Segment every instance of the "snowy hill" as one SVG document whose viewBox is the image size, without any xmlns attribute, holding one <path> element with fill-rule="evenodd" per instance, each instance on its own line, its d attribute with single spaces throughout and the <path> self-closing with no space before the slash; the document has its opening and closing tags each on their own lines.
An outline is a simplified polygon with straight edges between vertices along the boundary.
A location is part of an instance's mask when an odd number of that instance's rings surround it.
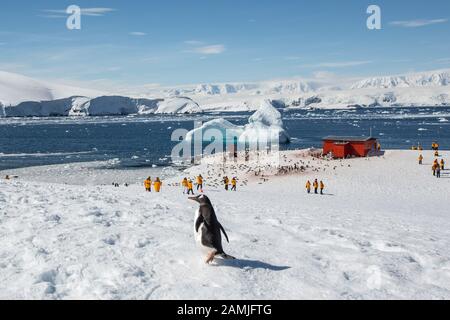
<svg viewBox="0 0 450 320">
<path fill-rule="evenodd" d="M 441 86 L 446 86 L 450 85 L 450 70 L 445 70 L 443 71 L 429 72 L 412 74 L 406 75 L 394 76 L 378 77 L 366 79 L 358 82 L 351 86 L 351 89 L 384 88 L 395 88 L 402 87 L 400 88 L 418 87 Z"/>
<path fill-rule="evenodd" d="M 26 101 L 47 101 L 67 98 L 73 96 L 81 96 L 94 97 L 105 94 L 99 91 L 61 85 L 52 84 L 42 81 L 37 80 L 24 76 L 12 73 L 0 71 L 0 103 L 5 106 L 12 105 L 16 105 Z"/>
<path fill-rule="evenodd" d="M 91 99 L 86 97 L 75 96 L 69 98 L 47 101 L 36 102 L 30 101 L 21 103 L 16 106 L 8 106 L 3 108 L 3 115 L 7 117 L 26 117 L 30 116 L 39 117 L 62 116 L 98 116 L 163 113 L 169 114 L 176 113 L 197 113 L 202 111 L 197 103 L 188 98 L 148 99 L 136 99 L 120 96 L 102 96 Z"/>
</svg>

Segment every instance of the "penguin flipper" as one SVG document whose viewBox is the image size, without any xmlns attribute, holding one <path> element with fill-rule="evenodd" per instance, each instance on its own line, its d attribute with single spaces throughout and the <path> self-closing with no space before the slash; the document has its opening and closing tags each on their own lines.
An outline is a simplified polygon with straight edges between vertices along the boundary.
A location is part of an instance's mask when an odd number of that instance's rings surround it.
<svg viewBox="0 0 450 320">
<path fill-rule="evenodd" d="M 228 243 L 229 243 L 228 235 L 227 234 L 225 230 L 221 224 L 219 224 L 220 226 L 221 231 L 222 231 L 225 236 Z"/>
<path fill-rule="evenodd" d="M 204 219 L 202 215 L 199 215 L 196 221 L 195 222 L 195 230 L 198 234 L 198 232 L 200 226 L 204 221 Z"/>
</svg>

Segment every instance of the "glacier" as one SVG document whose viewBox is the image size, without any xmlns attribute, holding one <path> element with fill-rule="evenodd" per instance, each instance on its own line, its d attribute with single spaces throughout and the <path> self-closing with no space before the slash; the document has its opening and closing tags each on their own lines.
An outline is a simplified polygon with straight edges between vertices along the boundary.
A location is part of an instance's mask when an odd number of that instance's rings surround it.
<svg viewBox="0 0 450 320">
<path fill-rule="evenodd" d="M 333 78 L 276 80 L 250 83 L 237 83 L 205 84 L 182 86 L 168 88 L 158 87 L 135 93 L 131 97 L 125 93 L 115 94 L 51 84 L 19 75 L 0 71 L 0 117 L 24 117 L 121 115 L 138 114 L 162 114 L 216 112 L 256 112 L 260 107 L 261 101 L 266 100 L 278 108 L 293 109 L 335 109 L 377 107 L 429 107 L 450 106 L 450 69 L 432 71 L 390 76 L 385 76 L 362 79 L 338 79 Z"/>
<path fill-rule="evenodd" d="M 72 116 L 107 116 L 120 115 L 143 114 L 158 114 L 189 113 L 199 113 L 201 110 L 197 103 L 189 98 L 147 99 L 137 99 L 121 96 L 102 96 L 91 99 L 87 97 L 74 96 L 70 98 L 37 102 L 31 101 L 23 102 L 15 106 L 3 106 L 1 114 L 5 117 L 37 117 Z"/>
</svg>

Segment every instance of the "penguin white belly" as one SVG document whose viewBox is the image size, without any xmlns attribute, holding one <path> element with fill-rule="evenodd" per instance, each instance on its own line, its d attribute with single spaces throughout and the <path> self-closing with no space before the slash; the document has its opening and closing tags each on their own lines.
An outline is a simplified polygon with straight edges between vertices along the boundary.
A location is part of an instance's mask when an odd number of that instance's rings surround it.
<svg viewBox="0 0 450 320">
<path fill-rule="evenodd" d="M 195 214 L 194 225 L 194 230 L 195 240 L 197 243 L 202 252 L 206 254 L 211 252 L 213 249 L 202 244 L 202 234 L 204 230 L 205 227 L 203 222 L 201 223 L 199 227 L 198 232 L 195 230 L 195 223 L 197 220 L 200 214 L 200 209 L 198 209 Z"/>
</svg>

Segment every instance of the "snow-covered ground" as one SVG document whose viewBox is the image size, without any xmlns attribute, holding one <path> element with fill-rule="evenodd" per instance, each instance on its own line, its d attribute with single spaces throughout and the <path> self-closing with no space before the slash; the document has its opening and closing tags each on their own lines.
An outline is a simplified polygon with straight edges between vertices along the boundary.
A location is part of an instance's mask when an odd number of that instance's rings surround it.
<svg viewBox="0 0 450 320">
<path fill-rule="evenodd" d="M 386 299 L 450 299 L 450 224 L 448 191 L 450 186 L 450 171 L 445 171 L 440 181 L 431 175 L 432 152 L 424 152 L 426 166 L 417 165 L 418 153 L 413 151 L 389 151 L 383 156 L 376 158 L 328 161 L 314 159 L 299 151 L 283 152 L 282 165 L 303 165 L 306 170 L 286 175 L 258 177 L 244 163 L 224 168 L 210 161 L 188 170 L 185 175 L 202 172 L 206 183 L 205 193 L 210 197 L 230 238 L 230 244 L 225 245 L 225 252 L 237 257 L 236 261 L 216 261 L 215 265 L 205 265 L 201 253 L 194 243 L 193 222 L 196 205 L 183 195 L 179 186 L 175 185 L 180 179 L 164 181 L 163 192 L 159 194 L 146 194 L 141 183 L 119 188 L 99 184 L 79 185 L 86 173 L 79 167 L 78 178 L 65 174 L 66 170 L 49 170 L 47 179 L 26 172 L 39 172 L 39 168 L 0 173 L 20 175 L 18 179 L 0 182 L 0 298 L 55 299 L 278 299 L 358 299 L 363 298 Z M 326 183 L 326 195 L 307 195 L 304 187 L 306 180 L 317 178 Z M 241 179 L 237 192 L 224 192 L 219 180 L 224 173 L 230 176 L 236 175 Z M 442 152 L 445 159 L 450 163 L 450 152 Z M 111 169 L 110 182 L 118 178 Z M 142 180 L 149 174 L 143 171 Z"/>
</svg>

